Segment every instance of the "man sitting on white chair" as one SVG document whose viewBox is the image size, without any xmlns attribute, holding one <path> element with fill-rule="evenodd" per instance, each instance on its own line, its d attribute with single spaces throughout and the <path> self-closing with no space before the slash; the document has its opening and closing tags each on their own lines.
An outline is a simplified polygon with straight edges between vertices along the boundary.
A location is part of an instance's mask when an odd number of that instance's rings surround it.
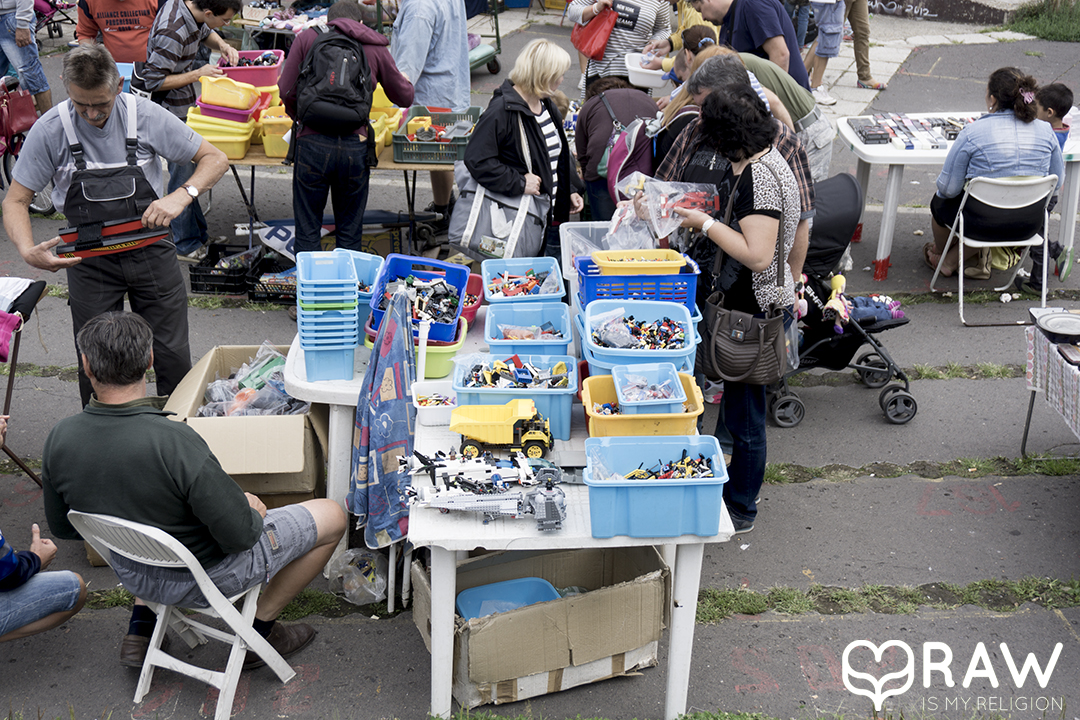
<svg viewBox="0 0 1080 720">
<path fill-rule="evenodd" d="M 334 500 L 316 499 L 268 511 L 257 496 L 244 492 L 222 468 L 203 439 L 185 423 L 174 422 L 162 408 L 166 398 L 146 396 L 145 372 L 152 364 L 152 329 L 140 315 L 123 312 L 108 312 L 91 319 L 77 334 L 82 364 L 95 393 L 82 413 L 62 420 L 53 428 L 45 444 L 42 463 L 46 517 L 55 537 L 78 540 L 79 536 L 66 517 L 69 509 L 110 515 L 160 528 L 182 542 L 197 558 L 222 593 L 229 597 L 264 582 L 268 583 L 258 601 L 254 627 L 285 658 L 310 644 L 316 631 L 308 624 L 283 625 L 274 621 L 284 607 L 321 572 L 346 529 L 346 516 Z M 148 566 L 114 555 L 111 563 L 124 586 L 138 598 L 181 607 L 207 606 L 190 572 Z M 153 612 L 137 598 L 128 632 L 121 645 L 121 665 L 141 666 L 157 619 Z M 247 669 L 264 665 L 256 653 L 250 653 L 243 666 Z"/>
</svg>

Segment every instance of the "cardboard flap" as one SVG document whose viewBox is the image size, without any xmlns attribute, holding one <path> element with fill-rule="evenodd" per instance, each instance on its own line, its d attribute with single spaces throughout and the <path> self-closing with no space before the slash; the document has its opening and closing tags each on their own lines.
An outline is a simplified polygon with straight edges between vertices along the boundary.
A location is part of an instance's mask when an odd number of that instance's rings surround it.
<svg viewBox="0 0 1080 720">
<path fill-rule="evenodd" d="M 663 571 L 656 570 L 631 581 L 608 587 L 601 588 L 585 594 L 568 597 L 567 623 L 572 665 L 581 665 L 625 651 L 660 639 L 665 602 Z"/>
<path fill-rule="evenodd" d="M 304 470 L 304 448 L 306 417 L 302 415 L 287 416 L 248 416 L 241 418 L 204 418 L 188 417 L 188 424 L 205 440 L 225 471 L 231 475 L 239 474 L 298 472 Z"/>
<path fill-rule="evenodd" d="M 571 662 L 570 649 L 567 639 L 567 607 L 565 601 L 555 600 L 519 609 L 509 613 L 498 613 L 469 621 L 469 675 L 471 680 L 478 683 L 497 682 L 568 666 Z"/>
</svg>

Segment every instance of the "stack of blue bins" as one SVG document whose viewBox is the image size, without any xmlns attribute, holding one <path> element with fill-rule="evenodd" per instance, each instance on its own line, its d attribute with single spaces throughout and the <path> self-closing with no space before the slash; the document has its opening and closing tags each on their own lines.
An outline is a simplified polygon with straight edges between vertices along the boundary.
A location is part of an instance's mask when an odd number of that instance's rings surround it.
<svg viewBox="0 0 1080 720">
<path fill-rule="evenodd" d="M 304 353 L 307 381 L 352 380 L 354 371 L 354 352 L 359 342 L 360 329 L 358 308 L 359 298 L 356 267 L 352 257 L 346 250 L 337 250 L 330 252 L 305 252 L 297 254 L 297 283 L 298 329 L 300 346 Z"/>
</svg>

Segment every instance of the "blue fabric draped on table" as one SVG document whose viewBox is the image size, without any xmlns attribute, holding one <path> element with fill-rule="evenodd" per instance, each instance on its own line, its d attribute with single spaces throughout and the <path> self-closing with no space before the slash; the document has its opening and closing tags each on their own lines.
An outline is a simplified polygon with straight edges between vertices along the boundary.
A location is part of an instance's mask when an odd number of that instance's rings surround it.
<svg viewBox="0 0 1080 720">
<path fill-rule="evenodd" d="M 411 390 L 416 370 L 409 303 L 404 291 L 398 291 L 393 297 L 380 325 L 360 393 L 355 422 L 349 495 L 347 499 L 350 511 L 358 516 L 358 525 L 365 526 L 365 544 L 372 549 L 387 546 L 406 537 L 408 530 L 408 501 L 406 492 L 411 480 L 407 468 L 402 469 L 398 462 L 399 457 L 411 457 L 414 444 L 415 410 L 412 404 Z"/>
</svg>

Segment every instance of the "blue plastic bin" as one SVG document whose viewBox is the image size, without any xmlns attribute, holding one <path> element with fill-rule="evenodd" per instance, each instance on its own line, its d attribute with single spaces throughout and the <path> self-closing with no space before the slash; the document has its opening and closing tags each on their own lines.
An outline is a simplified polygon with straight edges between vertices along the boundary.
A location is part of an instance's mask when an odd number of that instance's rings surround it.
<svg viewBox="0 0 1080 720">
<path fill-rule="evenodd" d="M 648 301 L 597 300 L 589 303 L 585 308 L 583 324 L 582 344 L 596 359 L 612 365 L 625 364 L 639 364 L 643 362 L 656 362 L 669 361 L 677 363 L 678 359 L 696 354 L 696 346 L 700 339 L 692 322 L 689 311 L 684 305 L 668 302 Z M 682 348 L 662 349 L 604 348 L 594 343 L 591 336 L 592 319 L 619 308 L 625 308 L 625 315 L 631 315 L 637 320 L 652 322 L 666 318 L 679 323 L 687 330 Z"/>
<path fill-rule="evenodd" d="M 326 290 L 339 290 L 357 296 L 357 279 L 355 266 L 347 254 L 334 251 L 317 251 L 297 253 L 297 278 L 298 292 L 321 289 Z"/>
<path fill-rule="evenodd" d="M 130 92 L 130 83 L 134 68 L 134 63 L 120 63 L 116 63 L 119 74 L 124 79 L 123 92 Z"/>
<path fill-rule="evenodd" d="M 354 347 L 313 350 L 304 350 L 306 376 L 308 381 L 341 380 L 352 380 L 354 371 Z"/>
<path fill-rule="evenodd" d="M 654 364 L 654 360 L 647 357 L 633 358 L 624 358 L 617 361 L 611 361 L 607 359 L 602 359 L 593 354 L 587 344 L 582 343 L 581 348 L 582 359 L 589 365 L 589 376 L 611 375 L 613 368 L 620 365 L 627 366 Z M 676 358 L 667 359 L 674 364 L 679 372 L 693 374 L 696 363 L 696 347 L 683 356 Z M 581 316 L 577 316 L 575 323 L 579 333 L 583 332 Z"/>
<path fill-rule="evenodd" d="M 700 273 L 698 265 L 688 257 L 679 274 L 663 275 L 602 275 L 600 269 L 589 256 L 581 255 L 574 258 L 582 304 L 586 305 L 594 300 L 609 299 L 628 299 L 673 302 L 684 304 L 690 311 L 695 308 L 698 277 Z"/>
<path fill-rule="evenodd" d="M 587 464 L 582 476 L 589 489 L 590 518 L 593 538 L 608 538 L 618 535 L 634 537 L 675 537 L 689 534 L 708 537 L 718 534 L 722 503 L 723 486 L 728 478 L 719 443 L 715 437 L 708 435 L 651 437 L 644 444 L 641 437 L 588 438 L 585 442 Z M 595 469 L 595 457 L 600 457 L 609 471 L 623 475 L 641 466 L 647 467 L 679 460 L 684 451 L 690 456 L 702 454 L 711 459 L 715 478 L 656 480 L 601 480 Z"/>
<path fill-rule="evenodd" d="M 373 285 L 373 292 L 369 302 L 373 329 L 378 330 L 385 311 L 378 308 L 388 282 L 412 275 L 425 280 L 431 280 L 437 277 L 443 277 L 449 285 L 456 289 L 460 301 L 453 321 L 448 323 L 432 322 L 428 339 L 444 342 L 451 342 L 455 340 L 459 318 L 465 301 L 465 291 L 470 273 L 468 268 L 464 266 L 426 258 L 391 253 L 384 261 Z M 414 337 L 419 335 L 419 322 L 414 320 L 413 325 Z"/>
<path fill-rule="evenodd" d="M 565 287 L 558 261 L 550 257 L 521 258 L 484 260 L 481 264 L 481 273 L 487 302 L 492 305 L 508 303 L 561 301 L 565 293 Z M 521 295 L 506 297 L 492 297 L 488 290 L 493 279 L 505 273 L 512 275 L 525 275 L 531 269 L 536 274 L 547 272 L 553 273 L 558 281 L 557 293 Z"/>
<path fill-rule="evenodd" d="M 687 399 L 674 364 L 668 363 L 653 363 L 630 366 L 626 365 L 617 365 L 612 368 L 611 373 L 621 413 L 627 415 L 642 414 L 675 413 L 683 412 L 683 406 Z M 666 382 L 672 391 L 672 397 L 665 399 L 631 401 L 624 396 L 623 387 L 628 383 L 627 375 L 643 376 L 648 384 L 659 385 Z"/>
<path fill-rule="evenodd" d="M 527 398 L 533 399 L 537 410 L 549 422 L 550 432 L 555 439 L 570 440 L 572 402 L 578 391 L 579 383 L 576 358 L 566 355 L 532 355 L 518 354 L 519 358 L 525 363 L 544 368 L 551 368 L 559 362 L 565 363 L 568 369 L 568 386 L 564 388 L 467 388 L 464 384 L 465 375 L 471 370 L 472 363 L 464 362 L 464 358 L 456 358 L 453 376 L 453 387 L 458 399 L 458 405 L 502 405 L 514 399 Z M 483 354 L 478 356 L 481 362 L 504 361 L 511 354 Z"/>
<path fill-rule="evenodd" d="M 356 270 L 358 283 L 363 283 L 367 286 L 373 288 L 377 277 L 384 261 L 381 256 L 336 247 L 335 252 L 345 253 L 352 259 Z M 370 313 L 370 300 L 374 290 L 365 292 L 358 289 L 359 311 L 358 326 L 363 328 Z"/>
<path fill-rule="evenodd" d="M 493 354 L 498 355 L 503 353 L 507 356 L 515 354 L 565 355 L 573 339 L 569 307 L 564 302 L 555 303 L 528 303 L 493 305 L 487 309 L 485 325 L 485 340 Z M 562 334 L 562 340 L 513 340 L 501 339 L 499 325 L 533 326 L 542 326 L 546 323 L 551 323 L 556 331 Z"/>
<path fill-rule="evenodd" d="M 478 586 L 461 591 L 457 596 L 456 605 L 457 612 L 465 621 L 560 598 L 558 591 L 546 579 L 535 577 L 526 577 Z"/>
</svg>

